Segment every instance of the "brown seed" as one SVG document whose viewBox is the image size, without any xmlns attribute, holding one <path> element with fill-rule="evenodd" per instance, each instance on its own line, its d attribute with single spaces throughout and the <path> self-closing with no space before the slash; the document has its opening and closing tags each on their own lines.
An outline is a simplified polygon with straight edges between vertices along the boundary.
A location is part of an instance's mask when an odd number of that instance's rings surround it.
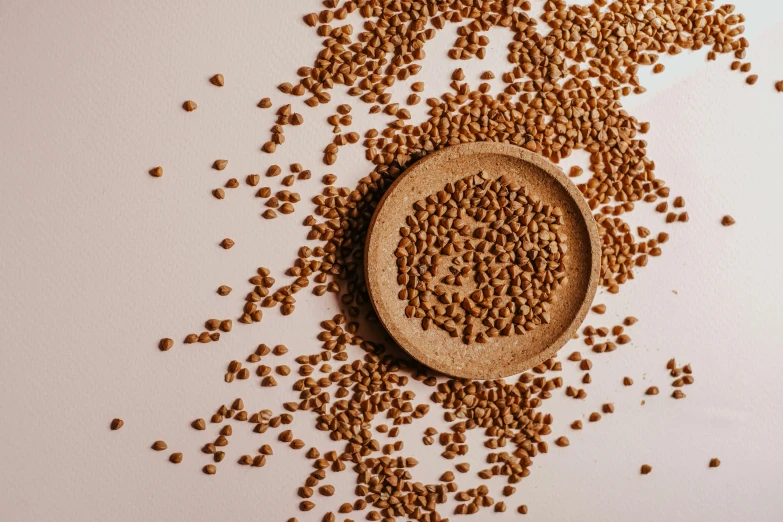
<svg viewBox="0 0 783 522">
<path fill-rule="evenodd" d="M 629 377 L 624 377 L 623 380 L 623 384 L 626 386 L 630 386 L 633 384 L 633 380 Z"/>
<path fill-rule="evenodd" d="M 154 442 L 152 446 L 152 448 L 156 451 L 162 451 L 168 448 L 167 444 L 163 441 L 159 440 L 155 442 Z"/>
<path fill-rule="evenodd" d="M 218 287 L 217 292 L 220 296 L 226 296 L 230 294 L 232 290 L 232 288 L 226 285 L 220 285 L 222 286 Z"/>
<path fill-rule="evenodd" d="M 216 319 L 210 319 L 205 322 L 205 328 L 209 331 L 215 331 L 219 327 L 220 321 Z"/>
<path fill-rule="evenodd" d="M 315 13 L 306 14 L 303 18 L 306 24 L 312 27 L 315 27 L 318 23 L 318 15 Z"/>
<path fill-rule="evenodd" d="M 658 388 L 654 386 L 650 386 L 646 391 L 646 395 L 657 395 L 659 392 Z"/>
<path fill-rule="evenodd" d="M 149 174 L 153 177 L 158 177 L 156 178 L 162 177 L 163 173 L 163 170 L 161 166 L 157 166 L 149 171 Z"/>
<path fill-rule="evenodd" d="M 207 464 L 209 465 L 205 465 L 202 469 L 204 473 L 210 475 L 214 475 L 216 472 L 216 466 L 215 466 L 211 464 Z"/>
<path fill-rule="evenodd" d="M 273 451 L 271 447 L 267 444 L 263 444 L 259 450 L 260 453 L 264 455 L 273 455 Z"/>
<path fill-rule="evenodd" d="M 198 106 L 195 101 L 189 100 L 188 100 L 183 103 L 183 107 L 187 112 L 191 112 L 197 109 L 199 107 Z"/>
<path fill-rule="evenodd" d="M 177 464 L 181 463 L 183 458 L 183 454 L 179 452 L 175 452 L 175 453 L 170 454 L 169 461 L 175 464 Z"/>
<path fill-rule="evenodd" d="M 257 105 L 258 107 L 263 108 L 270 108 L 272 105 L 270 98 L 262 98 Z"/>
<path fill-rule="evenodd" d="M 212 193 L 215 198 L 221 200 L 225 198 L 225 191 L 221 188 L 215 188 Z"/>
<path fill-rule="evenodd" d="M 300 504 L 300 510 L 303 511 L 308 511 L 312 510 L 315 506 L 316 505 L 312 502 L 308 501 L 302 501 Z"/>
<path fill-rule="evenodd" d="M 645 464 L 641 466 L 641 474 L 645 475 L 650 473 L 652 471 L 652 467 L 646 464 Z"/>
<path fill-rule="evenodd" d="M 555 440 L 555 444 L 560 447 L 566 447 L 570 445 L 570 442 L 567 437 L 563 436 L 561 436 Z"/>
<path fill-rule="evenodd" d="M 219 160 L 215 160 L 212 166 L 213 169 L 220 171 L 224 170 L 227 166 L 228 160 L 222 159 L 217 159 Z"/>
<path fill-rule="evenodd" d="M 722 218 L 721 223 L 724 226 L 731 226 L 735 224 L 735 221 L 733 217 L 729 215 L 727 215 Z"/>
<path fill-rule="evenodd" d="M 214 84 L 213 85 L 221 87 L 224 86 L 224 77 L 222 74 L 218 73 L 219 74 L 216 74 L 210 78 L 210 83 Z"/>
<path fill-rule="evenodd" d="M 777 91 L 779 92 L 783 92 L 783 81 L 780 81 L 775 84 L 775 86 Z"/>
<path fill-rule="evenodd" d="M 229 249 L 233 247 L 235 243 L 232 239 L 228 238 L 224 238 L 220 244 L 224 249 Z"/>
<path fill-rule="evenodd" d="M 715 468 L 720 466 L 721 462 L 718 458 L 712 458 L 709 462 L 709 467 L 711 468 Z"/>
<path fill-rule="evenodd" d="M 590 414 L 589 421 L 592 422 L 596 422 L 600 420 L 601 419 L 601 415 L 597 412 L 593 412 Z"/>
<path fill-rule="evenodd" d="M 462 473 L 464 473 L 468 472 L 470 468 L 470 464 L 468 463 L 460 463 L 455 466 L 456 470 Z"/>
<path fill-rule="evenodd" d="M 170 350 L 173 346 L 174 343 L 172 339 L 168 338 L 164 338 L 159 341 L 159 349 L 162 351 L 166 351 Z"/>
<path fill-rule="evenodd" d="M 124 423 L 123 419 L 118 418 L 114 418 L 111 422 L 110 424 L 110 428 L 113 432 L 114 431 L 118 430 L 123 427 Z"/>
<path fill-rule="evenodd" d="M 450 471 L 445 471 L 439 479 L 443 482 L 452 482 L 455 478 L 454 474 Z"/>
<path fill-rule="evenodd" d="M 324 496 L 331 496 L 334 494 L 335 490 L 334 486 L 329 485 L 325 485 L 320 487 L 319 488 L 319 493 Z"/>
<path fill-rule="evenodd" d="M 253 458 L 250 465 L 254 467 L 262 467 L 266 464 L 266 459 L 264 455 L 258 455 L 254 457 Z"/>
<path fill-rule="evenodd" d="M 614 405 L 611 403 L 605 403 L 607 404 L 603 404 L 602 409 L 603 413 L 605 414 L 609 414 L 614 413 Z"/>
<path fill-rule="evenodd" d="M 520 505 L 517 510 L 520 514 L 524 514 L 523 515 L 528 513 L 528 509 L 526 505 Z"/>
<path fill-rule="evenodd" d="M 682 399 L 686 397 L 686 396 L 680 389 L 676 390 L 672 393 L 672 397 L 676 399 Z"/>
<path fill-rule="evenodd" d="M 602 304 L 600 304 L 592 307 L 592 311 L 598 314 L 604 314 L 606 311 L 606 306 Z"/>
<path fill-rule="evenodd" d="M 249 455 L 243 455 L 238 459 L 238 463 L 241 465 L 246 465 L 248 466 L 253 464 L 253 458 Z"/>
<path fill-rule="evenodd" d="M 746 79 L 746 83 L 749 85 L 753 85 L 756 83 L 758 79 L 758 75 L 752 74 L 754 75 L 749 75 Z"/>
<path fill-rule="evenodd" d="M 577 420 L 573 422 L 572 421 L 571 427 L 572 429 L 577 430 L 581 430 L 583 426 L 581 420 Z"/>
</svg>

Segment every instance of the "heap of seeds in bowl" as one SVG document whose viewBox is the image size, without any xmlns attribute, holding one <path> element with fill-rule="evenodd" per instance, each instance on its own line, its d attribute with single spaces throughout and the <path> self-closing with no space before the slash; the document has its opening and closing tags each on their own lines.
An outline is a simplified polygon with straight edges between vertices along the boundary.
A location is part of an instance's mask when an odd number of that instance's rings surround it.
<svg viewBox="0 0 783 522">
<path fill-rule="evenodd" d="M 593 377 L 601 375 L 578 350 L 567 357 L 584 373 L 578 386 L 565 385 L 561 362 L 551 359 L 513 379 L 477 381 L 440 378 L 375 341 L 372 327 L 377 321 L 369 301 L 362 269 L 365 237 L 373 212 L 387 189 L 409 164 L 435 150 L 465 142 L 494 141 L 517 145 L 558 163 L 572 162 L 572 153 L 580 150 L 589 168 L 572 165 L 571 174 L 596 218 L 602 245 L 601 285 L 614 294 L 661 252 L 669 232 L 690 220 L 683 203 L 659 177 L 643 136 L 652 128 L 622 107 L 623 98 L 644 93 L 642 70 L 656 66 L 661 56 L 703 49 L 708 62 L 725 53 L 743 61 L 750 43 L 743 37 L 745 18 L 730 5 L 719 6 L 708 0 L 594 0 L 584 5 L 558 0 L 543 1 L 543 14 L 534 17 L 528 0 L 323 0 L 324 9 L 303 16 L 321 42 L 314 61 L 297 69 L 297 78 L 279 84 L 278 90 L 293 101 L 276 107 L 266 92 L 257 106 L 272 120 L 271 137 L 259 146 L 266 165 L 266 186 L 258 187 L 262 175 L 234 171 L 215 188 L 216 204 L 227 204 L 245 187 L 236 180 L 244 178 L 260 204 L 258 227 L 289 226 L 307 203 L 290 187 L 320 178 L 326 186 L 302 221 L 309 233 L 292 266 L 274 268 L 287 277 L 279 283 L 263 265 L 248 278 L 247 289 L 230 280 L 216 290 L 220 300 L 236 289 L 247 296 L 236 318 L 241 325 L 259 323 L 277 308 L 283 316 L 292 314 L 304 288 L 319 296 L 338 296 L 343 312 L 321 321 L 316 343 L 292 347 L 295 369 L 272 362 L 290 351 L 284 345 L 260 344 L 219 371 L 227 386 L 253 387 L 253 407 L 239 399 L 190 422 L 199 432 L 211 427 L 220 434 L 204 441 L 202 471 L 210 476 L 229 463 L 260 468 L 275 455 L 271 445 L 265 443 L 251 455 L 228 447 L 235 426 L 262 434 L 277 430 L 277 442 L 299 451 L 305 446 L 287 427 L 298 415 L 329 435 L 329 449 L 312 447 L 301 452 L 314 466 L 298 490 L 303 512 L 319 508 L 313 488 L 326 497 L 336 492 L 325 481 L 328 473 L 352 472 L 357 476 L 355 494 L 345 494 L 339 512 L 357 519 L 380 520 L 399 516 L 429 522 L 443 519 L 442 506 L 452 495 L 459 514 L 485 513 L 492 504 L 501 513 L 507 504 L 493 499 L 516 494 L 514 485 L 530 475 L 532 460 L 552 447 L 566 453 L 582 431 L 600 425 L 601 415 L 586 405 L 580 419 L 555 419 L 543 410 L 545 400 L 586 400 Z M 486 484 L 461 490 L 451 470 L 431 485 L 416 481 L 416 461 L 400 440 L 386 441 L 400 425 L 422 432 L 424 445 L 438 445 L 445 465 L 468 453 L 467 433 L 475 430 L 482 443 L 471 445 L 488 463 L 474 473 Z M 274 162 L 277 149 L 289 146 L 284 132 L 291 126 L 317 123 L 317 117 L 304 118 L 293 105 L 311 107 L 340 103 L 322 123 L 329 140 L 322 147 L 324 168 L 315 173 L 294 162 L 286 173 Z M 448 90 L 422 98 L 427 86 L 416 78 L 425 65 L 427 45 L 440 31 L 457 25 L 457 36 L 447 56 L 456 63 Z M 630 316 L 620 325 L 585 326 L 582 342 L 601 358 L 630 343 L 629 330 L 637 320 Z M 476 64 L 489 53 L 489 29 L 511 32 L 504 64 L 469 78 L 458 64 Z M 339 185 L 339 152 L 353 146 L 364 147 L 368 173 L 356 183 Z M 231 333 L 231 319 L 208 319 L 204 331 L 184 337 L 194 350 Z M 673 399 L 685 399 L 681 387 L 694 384 L 691 366 L 671 366 Z M 654 386 L 633 386 L 633 378 L 625 377 L 623 392 L 635 394 L 640 402 L 669 399 Z M 351 129 L 357 109 L 347 102 L 349 95 L 378 121 L 378 128 Z M 634 228 L 624 215 L 649 204 L 659 215 Z M 279 385 L 292 388 L 281 409 L 262 389 Z M 428 398 L 418 397 L 409 382 L 416 379 L 433 390 Z M 425 101 L 428 116 L 418 121 L 408 108 Z M 483 324 L 475 336 L 501 330 L 496 323 Z M 166 337 L 159 348 L 170 357 L 178 353 Z M 546 318 L 544 305 L 539 313 L 531 306 L 533 326 Z M 212 163 L 218 154 L 204 150 L 204 165 Z M 327 512 L 320 519 L 334 522 L 335 513 Z M 744 74 L 750 69 L 740 65 L 730 70 Z M 565 238 L 554 237 L 562 254 Z M 504 476 L 504 487 L 488 479 Z M 238 168 L 233 162 L 223 164 L 227 172 Z M 196 110 L 196 102 L 187 101 L 186 110 Z M 457 327 L 457 335 L 472 335 Z"/>
<path fill-rule="evenodd" d="M 448 184 L 441 190 L 413 204 L 414 213 L 407 216 L 396 251 L 400 299 L 407 301 L 405 316 L 419 320 L 425 331 L 433 325 L 446 331 L 453 337 L 461 337 L 464 343 L 485 343 L 492 337 L 522 334 L 550 321 L 550 307 L 558 287 L 565 282 L 566 235 L 559 231 L 564 222 L 564 213 L 559 207 L 548 205 L 506 175 L 496 179 L 484 171 Z"/>
</svg>

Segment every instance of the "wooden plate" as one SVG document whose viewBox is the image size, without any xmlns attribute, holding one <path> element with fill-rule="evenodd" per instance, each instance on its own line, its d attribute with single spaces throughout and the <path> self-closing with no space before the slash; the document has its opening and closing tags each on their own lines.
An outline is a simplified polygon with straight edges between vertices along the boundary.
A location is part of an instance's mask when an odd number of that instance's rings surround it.
<svg viewBox="0 0 783 522">
<path fill-rule="evenodd" d="M 386 192 L 375 212 L 369 228 L 365 249 L 365 273 L 370 298 L 380 320 L 393 339 L 416 360 L 433 369 L 448 375 L 461 378 L 491 379 L 514 375 L 539 364 L 552 356 L 569 340 L 585 318 L 596 292 L 599 276 L 601 257 L 597 226 L 583 196 L 558 167 L 542 157 L 516 146 L 489 142 L 481 142 L 452 146 L 428 155 L 407 169 Z M 402 287 L 398 284 L 395 252 L 406 217 L 414 212 L 413 204 L 440 190 L 447 184 L 483 171 L 493 179 L 505 175 L 510 176 L 548 204 L 559 206 L 565 213 L 564 231 L 568 237 L 568 253 L 564 264 L 568 282 L 555 291 L 556 299 L 550 311 L 551 321 L 523 334 L 490 338 L 486 344 L 464 344 L 460 337 L 452 337 L 440 328 L 423 329 L 419 319 L 407 318 L 404 311 L 408 301 L 399 299 L 398 294 Z"/>
</svg>

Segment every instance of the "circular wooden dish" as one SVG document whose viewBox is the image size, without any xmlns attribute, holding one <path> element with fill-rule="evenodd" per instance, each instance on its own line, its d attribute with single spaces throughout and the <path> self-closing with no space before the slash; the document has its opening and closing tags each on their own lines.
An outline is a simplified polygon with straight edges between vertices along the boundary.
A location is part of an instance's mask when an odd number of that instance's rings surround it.
<svg viewBox="0 0 783 522">
<path fill-rule="evenodd" d="M 489 142 L 480 142 L 452 146 L 426 156 L 407 169 L 386 192 L 375 212 L 369 228 L 365 249 L 365 273 L 370 299 L 382 324 L 399 346 L 424 365 L 447 375 L 462 378 L 491 379 L 514 375 L 537 365 L 554 355 L 572 336 L 586 316 L 596 292 L 599 276 L 601 255 L 597 226 L 583 196 L 559 168 L 542 157 L 516 146 Z M 556 299 L 550 311 L 551 321 L 525 333 L 494 337 L 483 344 L 464 344 L 460 337 L 452 337 L 440 328 L 422 329 L 421 320 L 404 316 L 407 301 L 398 298 L 399 289 L 395 252 L 406 217 L 414 213 L 413 204 L 443 189 L 445 185 L 482 171 L 494 179 L 506 175 L 517 181 L 545 203 L 558 206 L 564 211 L 565 224 L 561 230 L 567 234 L 568 253 L 564 264 L 568 281 L 555 291 Z"/>
</svg>

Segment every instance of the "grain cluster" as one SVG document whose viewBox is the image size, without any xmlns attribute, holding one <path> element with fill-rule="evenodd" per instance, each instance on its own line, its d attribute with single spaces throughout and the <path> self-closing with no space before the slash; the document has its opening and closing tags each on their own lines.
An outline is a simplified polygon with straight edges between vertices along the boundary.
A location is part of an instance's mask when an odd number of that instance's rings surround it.
<svg viewBox="0 0 783 522">
<path fill-rule="evenodd" d="M 551 321 L 550 310 L 558 287 L 567 282 L 565 267 L 567 235 L 560 230 L 564 223 L 564 212 L 559 207 L 546 204 L 518 183 L 505 176 L 496 179 L 483 171 L 448 184 L 440 191 L 412 204 L 413 213 L 407 216 L 395 254 L 400 287 L 399 298 L 406 301 L 405 316 L 420 320 L 423 331 L 435 326 L 462 340 L 466 344 L 487 342 L 490 338 L 525 333 Z"/>
<path fill-rule="evenodd" d="M 312 172 L 296 162 L 285 168 L 271 163 L 262 174 L 236 171 L 235 163 L 212 158 L 215 176 L 230 175 L 213 185 L 214 204 L 225 204 L 249 186 L 259 203 L 260 226 L 276 226 L 306 203 L 292 187 L 316 177 L 325 187 L 312 200 L 313 212 L 302 219 L 308 239 L 279 283 L 264 266 L 248 278 L 242 309 L 234 319 L 241 324 L 256 324 L 275 308 L 284 316 L 294 313 L 299 293 L 308 288 L 317 296 L 334 295 L 344 312 L 321 323 L 320 346 L 292 348 L 295 362 L 269 360 L 287 354 L 286 346 L 260 344 L 242 361 L 233 359 L 221 373 L 226 383 L 293 389 L 281 408 L 265 403 L 254 411 L 239 399 L 191 422 L 194 430 L 209 437 L 202 448 L 203 472 L 213 476 L 224 461 L 259 469 L 278 455 L 266 441 L 255 451 L 227 455 L 234 430 L 246 425 L 259 435 L 276 430 L 276 440 L 310 460 L 313 468 L 298 490 L 301 511 L 317 509 L 319 496 L 342 495 L 338 513 L 369 520 L 401 518 L 437 522 L 448 498 L 457 499 L 456 515 L 506 511 L 506 502 L 493 497 L 514 495 L 514 485 L 531 475 L 533 459 L 553 446 L 567 452 L 571 443 L 542 405 L 554 396 L 586 402 L 595 367 L 580 351 L 568 357 L 582 371 L 580 384 L 564 382 L 561 362 L 550 359 L 513 380 L 477 381 L 440 379 L 359 332 L 375 321 L 362 271 L 365 236 L 374 211 L 387 189 L 411 162 L 443 147 L 475 141 L 494 141 L 518 145 L 567 167 L 598 222 L 602 257 L 600 283 L 614 294 L 653 258 L 660 256 L 670 234 L 649 228 L 678 227 L 690 220 L 682 197 L 675 198 L 657 172 L 643 136 L 652 128 L 623 109 L 623 98 L 644 93 L 642 68 L 665 74 L 659 57 L 704 49 L 708 60 L 731 53 L 748 86 L 758 81 L 745 57 L 744 16 L 707 0 L 594 0 L 586 5 L 546 0 L 541 17 L 533 16 L 526 0 L 324 0 L 324 9 L 302 17 L 320 39 L 321 48 L 313 62 L 297 69 L 297 77 L 279 84 L 275 99 L 295 97 L 278 105 L 265 95 L 257 105 L 274 119 L 269 138 L 260 147 L 268 159 L 286 144 L 286 129 L 318 121 L 306 108 L 327 104 L 343 92 L 368 106 L 368 112 L 387 121 L 378 128 L 352 130 L 357 109 L 343 102 L 326 118 L 331 141 L 322 148 L 327 172 Z M 562 212 L 509 180 L 467 172 L 465 177 L 415 204 L 397 242 L 400 296 L 406 303 L 406 313 L 424 329 L 439 328 L 467 342 L 488 342 L 493 336 L 521 334 L 549 321 L 549 307 L 566 275 L 567 238 L 557 230 L 564 224 Z M 427 44 L 441 30 L 456 24 L 458 33 L 447 55 L 458 63 L 485 58 L 493 28 L 508 30 L 507 66 L 485 71 L 473 86 L 461 67 L 454 67 L 448 91 L 424 98 L 427 87 L 415 78 L 421 72 Z M 449 469 L 433 485 L 415 481 L 416 461 L 397 437 L 400 426 L 419 423 L 437 407 L 445 422 L 421 429 L 425 446 L 437 447 L 446 464 L 465 459 L 469 431 L 479 432 L 487 465 L 472 471 L 460 461 L 454 468 L 487 481 L 477 488 L 459 489 L 459 476 Z M 581 338 L 597 358 L 634 345 L 629 333 L 637 318 L 628 317 L 622 323 L 584 327 Z M 338 184 L 340 151 L 361 146 L 370 165 L 368 174 L 349 187 Z M 305 416 L 341 449 L 325 451 L 306 446 L 289 428 L 295 416 Z M 203 332 L 187 334 L 185 344 L 211 343 L 232 330 L 232 319 L 209 319 Z M 325 482 L 327 473 L 354 472 L 358 483 L 352 498 Z M 694 382 L 690 366 L 671 364 L 673 398 L 685 398 L 682 388 Z M 582 418 L 568 422 L 573 440 L 604 417 L 586 405 Z M 624 216 L 645 204 L 658 211 L 649 227 L 632 227 Z M 653 401 L 659 386 L 635 386 L 631 376 L 622 379 L 627 392 Z M 431 397 L 418 398 L 409 384 L 414 378 L 432 389 Z M 408 107 L 426 103 L 427 118 L 415 122 Z M 574 151 L 584 151 L 588 169 L 568 164 Z M 159 350 L 170 353 L 175 341 L 167 337 L 159 341 Z M 493 494 L 491 477 L 503 477 L 505 486 Z M 220 297 L 230 296 L 234 283 L 217 288 Z M 614 403 L 603 402 L 603 416 L 614 414 Z M 219 73 L 208 81 L 221 88 L 226 79 Z M 191 114 L 199 105 L 190 99 L 181 106 Z M 219 245 L 229 250 L 235 242 L 227 237 Z M 729 227 L 735 220 L 727 215 L 718 221 Z M 496 77 L 502 86 L 497 93 L 489 82 Z M 327 511 L 321 520 L 336 521 L 336 514 Z M 601 317 L 607 308 L 597 304 L 592 310 Z M 168 446 L 159 440 L 152 448 L 162 451 Z M 173 453 L 170 462 L 181 462 L 183 454 Z M 529 511 L 524 503 L 516 508 L 521 515 Z M 149 172 L 162 177 L 162 166 Z M 360 27 L 347 21 L 360 17 Z"/>
</svg>

